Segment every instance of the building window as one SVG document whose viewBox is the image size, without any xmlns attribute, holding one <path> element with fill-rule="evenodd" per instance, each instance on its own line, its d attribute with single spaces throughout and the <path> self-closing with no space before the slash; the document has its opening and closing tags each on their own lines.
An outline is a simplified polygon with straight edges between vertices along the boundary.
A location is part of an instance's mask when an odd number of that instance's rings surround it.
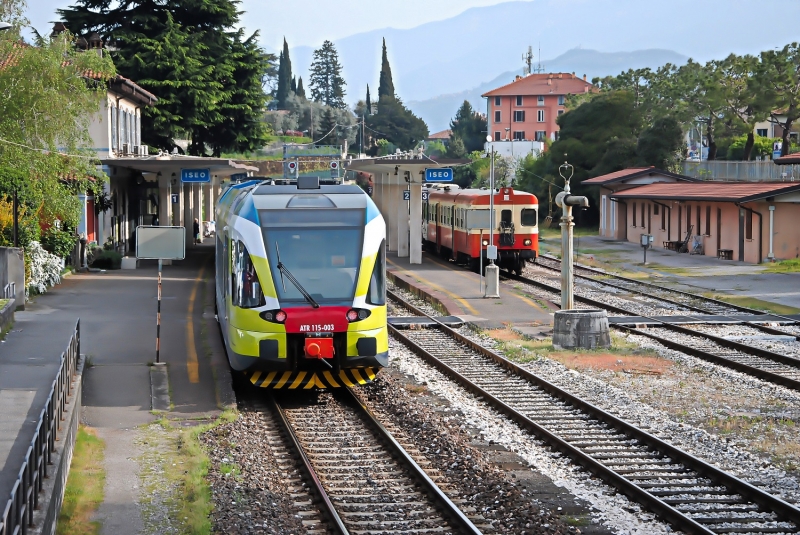
<svg viewBox="0 0 800 535">
<path fill-rule="evenodd" d="M 565 96 L 561 95 L 559 95 L 558 98 L 558 104 L 559 106 L 563 106 L 565 103 Z"/>
<path fill-rule="evenodd" d="M 753 220 L 752 216 L 753 212 L 749 210 L 746 210 L 745 217 L 745 239 L 749 240 L 753 240 Z"/>
<path fill-rule="evenodd" d="M 661 211 L 661 230 L 666 230 L 666 209 L 665 209 Z"/>
<path fill-rule="evenodd" d="M 646 223 L 645 214 L 645 203 L 642 203 L 641 208 L 641 226 L 644 227 L 645 227 Z"/>
<path fill-rule="evenodd" d="M 654 204 L 654 209 L 653 207 L 654 215 L 659 215 L 659 208 L 660 208 L 658 204 Z"/>
<path fill-rule="evenodd" d="M 500 123 L 501 121 L 501 111 L 497 110 L 496 109 L 494 116 L 494 122 L 496 123 Z"/>
<path fill-rule="evenodd" d="M 497 106 L 501 105 L 501 98 L 500 96 L 496 96 L 494 99 L 495 105 Z"/>
<path fill-rule="evenodd" d="M 565 111 L 566 110 L 561 109 L 563 110 L 558 110 L 558 113 L 557 111 L 558 116 L 562 115 Z"/>
<path fill-rule="evenodd" d="M 537 98 L 537 105 L 539 106 L 543 106 L 545 101 L 544 96 L 540 95 Z"/>
<path fill-rule="evenodd" d="M 524 140 L 525 138 L 525 132 L 523 131 L 517 131 L 513 132 L 513 139 L 516 140 Z"/>
<path fill-rule="evenodd" d="M 116 107 L 112 106 L 110 116 L 111 114 L 111 148 L 116 150 L 117 146 L 117 114 Z"/>
<path fill-rule="evenodd" d="M 709 204 L 706 208 L 705 234 L 706 236 L 710 236 L 710 229 L 711 211 L 711 207 Z"/>
<path fill-rule="evenodd" d="M 757 129 L 755 134 L 761 137 L 767 137 L 768 133 L 768 129 Z"/>
<path fill-rule="evenodd" d="M 545 114 L 544 110 L 537 110 L 537 121 L 540 122 L 544 122 L 545 120 Z"/>
<path fill-rule="evenodd" d="M 522 106 L 523 104 L 523 97 L 521 96 L 516 96 L 516 105 L 518 106 Z"/>
<path fill-rule="evenodd" d="M 546 139 L 546 131 L 536 131 L 535 136 L 535 141 L 539 141 L 544 142 Z"/>
<path fill-rule="evenodd" d="M 691 234 L 691 219 L 692 207 L 687 205 L 686 210 L 686 228 L 687 234 Z"/>
<path fill-rule="evenodd" d="M 553 131 L 553 139 L 554 141 L 558 141 L 560 137 L 560 133 L 559 131 L 555 131 L 554 133 Z"/>
<path fill-rule="evenodd" d="M 632 205 L 632 226 L 635 227 L 637 226 L 637 204 L 635 201 Z"/>
<path fill-rule="evenodd" d="M 496 131 L 494 135 L 494 140 L 497 141 L 501 141 L 501 133 L 502 132 Z"/>
<path fill-rule="evenodd" d="M 701 211 L 700 206 L 698 206 L 696 212 L 696 222 L 695 235 L 700 235 L 701 233 Z"/>
<path fill-rule="evenodd" d="M 525 120 L 525 111 L 519 110 L 515 110 L 514 113 L 514 122 L 524 122 Z"/>
</svg>

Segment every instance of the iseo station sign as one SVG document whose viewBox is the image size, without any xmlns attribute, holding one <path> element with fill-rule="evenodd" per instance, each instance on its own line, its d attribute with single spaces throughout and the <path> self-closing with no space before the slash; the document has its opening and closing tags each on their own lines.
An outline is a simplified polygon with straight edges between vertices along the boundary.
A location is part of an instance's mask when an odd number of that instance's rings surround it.
<svg viewBox="0 0 800 535">
<path fill-rule="evenodd" d="M 181 169 L 181 182 L 186 183 L 207 183 L 211 181 L 210 169 Z"/>
<path fill-rule="evenodd" d="M 453 168 L 425 168 L 425 182 L 452 182 L 454 177 Z"/>
</svg>

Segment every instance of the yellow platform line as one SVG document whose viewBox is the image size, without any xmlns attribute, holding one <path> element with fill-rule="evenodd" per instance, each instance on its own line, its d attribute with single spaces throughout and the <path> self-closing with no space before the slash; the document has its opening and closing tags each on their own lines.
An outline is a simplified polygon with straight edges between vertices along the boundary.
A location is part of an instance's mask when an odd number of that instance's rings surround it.
<svg viewBox="0 0 800 535">
<path fill-rule="evenodd" d="M 475 316 L 480 316 L 479 312 L 470 304 L 466 300 L 450 291 L 422 277 L 417 272 L 412 272 L 400 266 L 387 257 L 387 262 L 403 273 L 412 278 L 418 280 L 434 289 L 447 295 L 452 299 L 460 303 Z"/>
<path fill-rule="evenodd" d="M 190 383 L 199 383 L 199 366 L 194 334 L 193 311 L 195 301 L 199 285 L 202 280 L 205 269 L 205 262 L 199 271 L 197 276 L 194 280 L 194 284 L 189 298 L 187 314 L 187 371 Z"/>
</svg>

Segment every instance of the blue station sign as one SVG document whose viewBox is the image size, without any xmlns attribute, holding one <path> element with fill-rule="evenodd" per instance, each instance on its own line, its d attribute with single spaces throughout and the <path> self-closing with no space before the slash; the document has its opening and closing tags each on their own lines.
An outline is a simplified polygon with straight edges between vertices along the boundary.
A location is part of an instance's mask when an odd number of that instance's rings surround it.
<svg viewBox="0 0 800 535">
<path fill-rule="evenodd" d="M 207 183 L 211 181 L 210 169 L 181 169 L 181 182 L 186 183 Z"/>
<path fill-rule="evenodd" d="M 452 182 L 454 177 L 453 168 L 425 168 L 425 182 Z"/>
</svg>

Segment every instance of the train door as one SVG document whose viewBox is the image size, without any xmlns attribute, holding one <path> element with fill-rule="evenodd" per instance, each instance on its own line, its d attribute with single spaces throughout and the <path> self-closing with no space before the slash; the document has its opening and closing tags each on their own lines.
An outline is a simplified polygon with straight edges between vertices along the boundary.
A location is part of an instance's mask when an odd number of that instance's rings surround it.
<svg viewBox="0 0 800 535">
<path fill-rule="evenodd" d="M 499 229 L 499 245 L 504 246 L 513 246 L 515 239 L 515 226 L 513 220 L 513 213 L 511 209 L 503 209 L 501 212 L 501 217 Z"/>
</svg>

